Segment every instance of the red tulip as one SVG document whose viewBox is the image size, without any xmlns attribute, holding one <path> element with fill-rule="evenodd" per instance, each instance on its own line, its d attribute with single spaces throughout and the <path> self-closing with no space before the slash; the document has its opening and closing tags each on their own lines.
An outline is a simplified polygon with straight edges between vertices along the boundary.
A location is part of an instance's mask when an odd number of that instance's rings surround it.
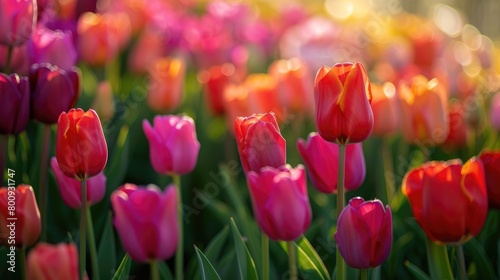
<svg viewBox="0 0 500 280">
<path fill-rule="evenodd" d="M 16 74 L 7 75 L 3 73 L 0 73 L 0 134 L 12 135 L 16 135 L 23 131 L 26 127 L 29 119 L 30 97 L 30 91 L 28 79 L 25 77 L 20 77 Z"/>
<path fill-rule="evenodd" d="M 38 280 L 72 279 L 79 279 L 79 272 L 78 251 L 74 243 L 67 244 L 63 243 L 55 245 L 44 243 L 39 243 L 29 252 L 27 260 L 28 271 L 28 275 L 27 279 Z"/>
<path fill-rule="evenodd" d="M 62 112 L 58 119 L 56 141 L 56 156 L 59 166 L 64 174 L 69 177 L 84 180 L 94 176 L 102 172 L 106 164 L 108 155 L 107 145 L 99 118 L 95 111 L 90 108 L 86 113 L 81 109 L 71 109 L 68 113 Z"/>
<path fill-rule="evenodd" d="M 270 238 L 274 240 L 293 241 L 306 231 L 310 224 L 312 216 L 307 190 L 306 176 L 303 166 L 299 165 L 294 169 L 287 165 L 280 168 L 268 167 L 261 168 L 260 173 L 252 171 L 248 172 L 247 179 L 251 195 L 253 208 L 256 220 L 263 232 Z"/>
<path fill-rule="evenodd" d="M 445 162 L 428 162 L 409 171 L 403 179 L 402 191 L 408 198 L 414 216 L 428 237 L 432 240 L 439 243 L 464 243 L 480 232 L 486 219 L 488 204 L 484 169 L 481 160 L 472 157 L 464 166 L 460 160 L 452 160 Z"/>
<path fill-rule="evenodd" d="M 365 69 L 363 65 L 359 63 L 338 63 L 331 68 L 324 65 L 318 72 L 315 79 L 314 93 L 315 101 L 315 115 L 318 132 L 325 140 L 342 144 L 361 142 L 367 138 L 371 133 L 374 125 L 373 113 L 370 106 L 371 98 L 371 94 L 370 83 Z"/>
<path fill-rule="evenodd" d="M 0 0 L 0 44 L 10 46 L 15 46 L 23 44 L 29 39 L 36 24 L 37 12 L 36 0 L 18 0 L 14 1 L 10 0 Z"/>
<path fill-rule="evenodd" d="M 399 109 L 397 106 L 397 101 L 395 97 L 396 90 L 393 84 L 389 82 L 387 82 L 382 85 L 372 83 L 371 86 L 373 97 L 371 105 L 373 111 L 374 119 L 374 126 L 373 131 L 377 136 L 382 137 L 392 134 L 396 132 L 399 126 Z"/>
<path fill-rule="evenodd" d="M 319 134 L 312 132 L 308 137 L 307 142 L 299 138 L 297 146 L 301 156 L 304 161 L 308 171 L 309 176 L 315 188 L 321 192 L 330 194 L 337 192 L 338 159 L 339 155 L 339 145 L 324 140 Z M 345 190 L 354 190 L 361 186 L 366 176 L 366 167 L 361 143 L 354 143 L 346 146 L 346 156 L 349 160 L 345 162 Z"/>
<path fill-rule="evenodd" d="M 174 255 L 178 242 L 177 193 L 176 188 L 172 185 L 168 186 L 163 193 L 156 186 L 151 185 L 146 188 L 142 188 L 132 184 L 125 184 L 111 194 L 111 201 L 114 212 L 114 225 L 119 235 L 124 248 L 134 261 L 143 262 L 147 262 L 151 260 L 165 260 Z"/>
<path fill-rule="evenodd" d="M 464 106 L 461 103 L 457 102 L 449 105 L 449 132 L 447 137 L 442 146 L 448 149 L 455 149 L 467 146 L 467 125 Z"/>
<path fill-rule="evenodd" d="M 392 215 L 388 204 L 385 208 L 380 200 L 366 201 L 360 197 L 355 197 L 349 201 L 349 204 L 344 208 L 339 217 L 337 223 L 337 231 L 334 236 L 340 253 L 348 265 L 354 268 L 365 269 L 378 266 L 386 260 L 390 252 L 392 243 Z"/>
<path fill-rule="evenodd" d="M 15 246 L 19 248 L 24 247 L 28 247 L 36 242 L 41 232 L 41 224 L 40 215 L 32 187 L 27 185 L 20 185 L 16 188 L 10 186 L 0 188 L 0 244 L 1 244 L 7 247 Z M 16 202 L 13 209 L 11 201 Z M 14 222 L 15 228 L 10 227 Z M 10 220 L 15 217 L 15 220 Z"/>
<path fill-rule="evenodd" d="M 251 171 L 259 172 L 262 167 L 269 166 L 277 168 L 286 164 L 286 143 L 280 132 L 274 113 L 270 112 L 265 114 L 257 114 L 247 117 L 238 117 L 235 122 L 234 127 L 238 148 L 243 168 L 246 172 Z"/>
<path fill-rule="evenodd" d="M 225 113 L 224 100 L 224 92 L 225 88 L 231 81 L 235 79 L 235 67 L 229 63 L 225 63 L 225 64 L 213 66 L 207 70 L 201 71 L 198 76 L 201 83 L 203 84 L 204 88 L 205 99 L 208 107 L 213 115 L 222 115 Z"/>
<path fill-rule="evenodd" d="M 500 209 L 500 183 L 499 179 L 500 173 L 500 150 L 487 150 L 482 152 L 479 156 L 484 166 L 486 179 L 486 183 L 488 199 L 488 204 L 489 208 Z"/>
</svg>

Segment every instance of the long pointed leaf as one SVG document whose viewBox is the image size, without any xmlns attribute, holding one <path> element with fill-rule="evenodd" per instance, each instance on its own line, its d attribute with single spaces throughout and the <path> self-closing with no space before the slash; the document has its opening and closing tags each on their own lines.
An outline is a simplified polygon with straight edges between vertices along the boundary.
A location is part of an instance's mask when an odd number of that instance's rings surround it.
<svg viewBox="0 0 500 280">
<path fill-rule="evenodd" d="M 231 218 L 230 222 L 235 246 L 238 263 L 239 277 L 243 280 L 247 280 L 247 279 L 251 280 L 258 279 L 255 264 L 245 244 L 244 243 L 240 233 L 235 223 L 234 219 Z"/>
<path fill-rule="evenodd" d="M 120 264 L 120 265 L 116 271 L 114 276 L 113 276 L 112 280 L 124 280 L 129 278 L 130 267 L 131 265 L 131 260 L 128 254 L 125 254 L 125 255 Z"/>
<path fill-rule="evenodd" d="M 213 266 L 203 253 L 195 246 L 195 250 L 197 255 L 198 261 L 200 268 L 200 272 L 203 280 L 219 280 L 221 279 L 217 273 Z"/>
</svg>

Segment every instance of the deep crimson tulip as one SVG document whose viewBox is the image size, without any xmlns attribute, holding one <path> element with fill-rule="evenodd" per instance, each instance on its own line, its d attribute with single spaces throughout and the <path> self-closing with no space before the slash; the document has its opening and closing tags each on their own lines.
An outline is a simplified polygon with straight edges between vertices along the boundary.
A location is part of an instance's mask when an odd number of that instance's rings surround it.
<svg viewBox="0 0 500 280">
<path fill-rule="evenodd" d="M 29 39 L 36 24 L 37 12 L 36 0 L 0 0 L 0 44 L 10 46 L 15 46 L 23 44 Z"/>
<path fill-rule="evenodd" d="M 320 69 L 316 75 L 314 88 L 315 108 L 315 116 L 318 133 L 327 141 L 342 144 L 361 142 L 367 138 L 371 133 L 374 125 L 373 113 L 370 104 L 372 98 L 369 80 L 365 69 L 363 65 L 359 63 L 337 63 L 332 68 L 324 66 Z"/>
<path fill-rule="evenodd" d="M 54 65 L 45 64 L 36 64 L 32 66 L 30 74 L 30 86 L 32 94 L 31 99 L 31 113 L 33 118 L 45 124 L 53 124 L 57 122 L 61 113 L 73 108 L 77 101 L 80 94 L 81 86 L 81 74 L 79 69 L 75 67 L 70 70 L 66 71 Z"/>
<path fill-rule="evenodd" d="M 402 191 L 408 198 L 414 216 L 428 237 L 434 242 L 441 243 L 462 244 L 478 234 L 482 228 L 486 218 L 488 206 L 484 167 L 481 161 L 473 157 L 463 165 L 459 159 L 442 162 L 435 161 L 426 163 L 411 170 L 406 174 L 403 180 Z"/>
<path fill-rule="evenodd" d="M 41 220 L 34 192 L 32 187 L 28 185 L 20 185 L 16 188 L 12 187 L 4 187 L 0 188 L 0 243 L 6 247 L 15 246 L 19 248 L 24 247 L 28 247 L 36 242 L 41 232 Z M 8 218 L 16 218 L 14 232 L 16 233 L 11 232 L 11 227 L 7 227 L 12 221 Z M 10 209 L 9 206 L 12 206 L 10 197 L 14 197 L 15 205 L 14 209 Z"/>
<path fill-rule="evenodd" d="M 235 135 L 242 164 L 243 168 L 246 172 L 251 171 L 259 172 L 262 167 L 269 166 L 277 168 L 286 164 L 286 143 L 280 132 L 274 113 L 270 112 L 265 114 L 257 114 L 247 117 L 238 117 L 234 125 Z"/>
<path fill-rule="evenodd" d="M 42 242 L 36 245 L 29 253 L 27 259 L 28 270 L 27 279 L 38 280 L 69 279 L 79 279 L 79 262 L 78 251 L 75 244 L 71 243 L 67 244 L 61 243 L 54 245 Z"/>
<path fill-rule="evenodd" d="M 151 185 L 146 188 L 141 187 L 131 184 L 125 184 L 111 194 L 111 201 L 114 212 L 114 225 L 119 235 L 124 248 L 134 261 L 143 262 L 147 262 L 151 260 L 165 260 L 173 256 L 178 244 L 177 191 L 173 185 L 168 186 L 163 193 L 156 185 Z"/>
<path fill-rule="evenodd" d="M 180 175 L 189 173 L 193 171 L 197 163 L 200 144 L 197 139 L 194 121 L 188 116 L 183 116 L 170 115 L 166 116 L 155 116 L 153 123 L 153 128 L 147 120 L 143 120 L 143 130 L 149 142 L 150 160 L 153 167 L 156 172 L 162 174 L 175 174 Z"/>
<path fill-rule="evenodd" d="M 297 147 L 301 156 L 305 163 L 310 178 L 314 186 L 318 191 L 329 194 L 337 192 L 338 161 L 339 153 L 339 145 L 326 141 L 318 134 L 314 132 L 309 134 L 307 141 L 299 139 L 297 143 Z M 354 190 L 361 186 L 366 176 L 366 167 L 361 143 L 355 143 L 346 145 L 346 156 L 349 160 L 345 162 L 345 190 Z"/>
<path fill-rule="evenodd" d="M 337 231 L 334 236 L 340 253 L 348 265 L 354 268 L 365 269 L 378 266 L 386 260 L 390 252 L 392 243 L 392 216 L 390 208 L 387 204 L 385 208 L 380 200 L 366 201 L 360 197 L 355 197 L 349 201 L 349 204 L 344 208 L 339 217 L 337 223 Z"/>
<path fill-rule="evenodd" d="M 252 200 L 253 209 L 256 220 L 263 232 L 270 238 L 274 240 L 291 241 L 296 239 L 306 231 L 310 224 L 312 216 L 307 190 L 306 176 L 303 166 L 299 165 L 294 169 L 287 165 L 279 168 L 269 167 L 262 168 L 259 173 L 253 171 L 247 172 L 247 180 L 249 187 Z"/>
<path fill-rule="evenodd" d="M 500 150 L 484 150 L 479 156 L 484 166 L 486 179 L 486 183 L 488 199 L 488 204 L 489 208 L 500 209 L 500 182 L 499 178 L 500 174 Z"/>
<path fill-rule="evenodd" d="M 81 208 L 81 183 L 78 179 L 71 178 L 63 174 L 55 157 L 50 160 L 50 164 L 55 176 L 60 194 L 64 203 L 71 208 Z M 87 205 L 92 205 L 97 203 L 103 199 L 106 189 L 106 177 L 103 172 L 102 172 L 88 179 L 87 184 Z"/>
<path fill-rule="evenodd" d="M 21 132 L 26 128 L 29 118 L 30 98 L 30 91 L 28 79 L 25 77 L 21 77 L 16 74 L 7 75 L 3 73 L 0 73 L 0 134 L 13 135 L 19 134 Z"/>
<path fill-rule="evenodd" d="M 58 119 L 56 141 L 56 157 L 61 171 L 68 177 L 84 180 L 94 176 L 102 172 L 106 164 L 108 155 L 108 150 L 101 123 L 98 116 L 94 110 L 90 109 L 86 112 L 79 108 L 77 109 L 71 109 L 68 113 L 62 112 Z"/>
</svg>

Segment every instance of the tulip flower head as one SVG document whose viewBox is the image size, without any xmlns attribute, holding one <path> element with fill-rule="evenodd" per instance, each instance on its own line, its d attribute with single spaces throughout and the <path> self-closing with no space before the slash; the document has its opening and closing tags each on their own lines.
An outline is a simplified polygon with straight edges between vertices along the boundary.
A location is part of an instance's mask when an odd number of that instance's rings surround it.
<svg viewBox="0 0 500 280">
<path fill-rule="evenodd" d="M 331 68 L 324 65 L 318 72 L 315 79 L 314 91 L 315 105 L 315 114 L 316 124 L 318 132 L 325 140 L 342 144 L 362 142 L 371 134 L 374 124 L 373 114 L 370 104 L 372 98 L 370 84 L 366 71 L 363 65 L 359 63 L 337 63 Z"/>
<path fill-rule="evenodd" d="M 157 112 L 168 112 L 176 109 L 180 104 L 182 100 L 182 94 L 184 79 L 186 72 L 186 66 L 184 61 L 179 58 L 174 58 L 164 57 L 155 61 L 148 70 L 149 75 L 148 96 L 147 100 L 150 108 Z"/>
<path fill-rule="evenodd" d="M 80 180 L 85 180 L 102 172 L 106 164 L 108 155 L 108 150 L 101 123 L 97 114 L 94 110 L 90 109 L 86 112 L 79 108 L 77 109 L 71 109 L 68 113 L 62 112 L 59 117 L 57 126 L 56 145 L 56 156 L 60 169 L 66 176 Z"/>
<path fill-rule="evenodd" d="M 74 243 L 66 244 L 62 243 L 55 245 L 42 242 L 38 244 L 30 251 L 27 258 L 28 270 L 28 275 L 27 279 L 38 280 L 67 279 L 79 279 L 79 272 L 78 251 Z"/>
<path fill-rule="evenodd" d="M 407 196 L 415 218 L 426 234 L 428 238 L 437 243 L 462 244 L 478 234 L 483 226 L 487 215 L 488 205 L 484 168 L 482 162 L 474 157 L 464 164 L 458 159 L 445 162 L 439 162 L 435 161 L 426 163 L 411 170 L 406 174 L 403 180 L 402 191 Z"/>
<path fill-rule="evenodd" d="M 486 179 L 486 183 L 488 199 L 488 205 L 490 209 L 500 209 L 500 186 L 499 182 L 500 170 L 500 150 L 484 150 L 479 156 L 484 166 Z"/>
<path fill-rule="evenodd" d="M 111 200 L 112 206 L 114 213 L 114 225 L 120 237 L 123 246 L 133 260 L 140 262 L 147 262 L 151 260 L 166 260 L 173 256 L 178 245 L 177 190 L 173 185 L 168 186 L 163 193 L 156 185 L 151 185 L 147 187 L 141 187 L 131 184 L 125 184 L 111 194 Z"/>
<path fill-rule="evenodd" d="M 0 0 L 0 44 L 8 46 L 16 46 L 24 44 L 31 36 L 36 24 L 37 14 L 37 4 L 35 0 Z"/>
<path fill-rule="evenodd" d="M 494 94 L 491 100 L 490 111 L 489 118 L 490 116 L 490 122 L 492 127 L 496 132 L 500 131 L 500 93 L 495 93 L 497 94 Z"/>
<path fill-rule="evenodd" d="M 235 135 L 243 168 L 246 172 L 251 171 L 259 172 L 264 167 L 269 166 L 277 168 L 286 164 L 286 143 L 280 132 L 274 113 L 270 112 L 265 114 L 257 114 L 247 117 L 238 117 L 234 124 Z"/>
<path fill-rule="evenodd" d="M 392 243 L 392 215 L 388 204 L 385 208 L 380 200 L 366 201 L 360 197 L 355 197 L 349 201 L 349 204 L 344 208 L 339 217 L 337 223 L 337 231 L 334 236 L 336 240 L 340 253 L 344 259 L 351 267 L 361 269 L 366 269 L 378 266 L 386 260 L 390 252 Z"/>
<path fill-rule="evenodd" d="M 29 82 L 26 77 L 21 77 L 16 74 L 7 75 L 3 73 L 0 73 L 0 134 L 7 135 L 17 135 L 25 129 L 28 123 L 30 106 L 30 91 Z"/>
<path fill-rule="evenodd" d="M 371 105 L 373 111 L 374 119 L 374 126 L 373 131 L 377 136 L 382 137 L 387 136 L 397 131 L 399 124 L 399 109 L 397 106 L 397 101 L 395 97 L 396 91 L 395 87 L 391 82 L 387 82 L 382 85 L 372 83 L 371 87 L 373 95 L 373 99 Z"/>
<path fill-rule="evenodd" d="M 270 238 L 274 240 L 291 241 L 296 239 L 306 231 L 310 224 L 312 216 L 307 190 L 306 176 L 303 166 L 299 165 L 294 169 L 287 165 L 279 168 L 270 167 L 270 166 L 262 168 L 259 173 L 252 171 L 247 172 L 247 181 L 249 186 L 252 202 L 254 212 L 257 222 L 264 233 Z"/>
</svg>

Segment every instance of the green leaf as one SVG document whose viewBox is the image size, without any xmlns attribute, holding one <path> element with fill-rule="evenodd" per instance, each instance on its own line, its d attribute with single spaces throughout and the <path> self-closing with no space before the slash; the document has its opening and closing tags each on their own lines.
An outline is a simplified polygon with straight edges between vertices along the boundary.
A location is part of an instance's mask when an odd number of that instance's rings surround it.
<svg viewBox="0 0 500 280">
<path fill-rule="evenodd" d="M 107 193 L 108 193 L 117 188 L 121 184 L 124 177 L 127 169 L 128 160 L 129 144 L 128 137 L 129 127 L 125 125 L 121 127 L 118 137 L 116 141 L 116 146 L 112 153 L 106 168 L 105 173 L 107 180 Z"/>
<path fill-rule="evenodd" d="M 121 262 L 112 279 L 113 280 L 125 280 L 129 278 L 130 267 L 131 265 L 131 260 L 128 254 L 125 254 L 125 255 Z"/>
<path fill-rule="evenodd" d="M 206 248 L 205 251 L 207 258 L 213 260 L 217 259 L 221 252 L 223 247 L 226 242 L 229 232 L 229 227 L 225 226 L 210 242 Z"/>
<path fill-rule="evenodd" d="M 477 270 L 481 279 L 495 279 L 495 275 L 491 260 L 487 255 L 483 248 L 477 240 L 474 238 L 469 241 L 463 245 L 464 251 L 468 253 L 477 266 Z"/>
<path fill-rule="evenodd" d="M 255 264 L 245 244 L 233 218 L 230 219 L 233 236 L 238 264 L 239 278 L 243 280 L 250 279 L 249 280 L 258 279 Z"/>
<path fill-rule="evenodd" d="M 159 269 L 160 279 L 167 280 L 172 280 L 174 279 L 172 274 L 169 268 L 165 262 L 163 261 L 159 261 Z"/>
<path fill-rule="evenodd" d="M 431 280 L 430 276 L 429 276 L 418 267 L 414 265 L 408 261 L 405 261 L 404 264 L 415 278 L 415 279 L 420 280 Z"/>
<path fill-rule="evenodd" d="M 217 273 L 213 266 L 204 254 L 195 246 L 195 250 L 197 255 L 198 261 L 200 268 L 200 272 L 203 280 L 212 280 L 221 279 Z"/>
<path fill-rule="evenodd" d="M 99 246 L 97 256 L 99 264 L 100 274 L 100 279 L 109 279 L 110 273 L 114 270 L 116 263 L 116 258 L 115 251 L 116 253 L 114 233 L 112 226 L 111 217 L 111 213 L 108 213 L 106 221 L 102 235 L 99 242 Z"/>
<path fill-rule="evenodd" d="M 303 272 L 314 270 L 314 274 L 317 275 L 318 279 L 329 279 L 328 271 L 320 257 L 309 242 L 305 236 L 302 236 L 295 244 L 298 249 L 298 262 L 299 270 Z M 304 274 L 309 274 L 308 272 Z"/>
</svg>

